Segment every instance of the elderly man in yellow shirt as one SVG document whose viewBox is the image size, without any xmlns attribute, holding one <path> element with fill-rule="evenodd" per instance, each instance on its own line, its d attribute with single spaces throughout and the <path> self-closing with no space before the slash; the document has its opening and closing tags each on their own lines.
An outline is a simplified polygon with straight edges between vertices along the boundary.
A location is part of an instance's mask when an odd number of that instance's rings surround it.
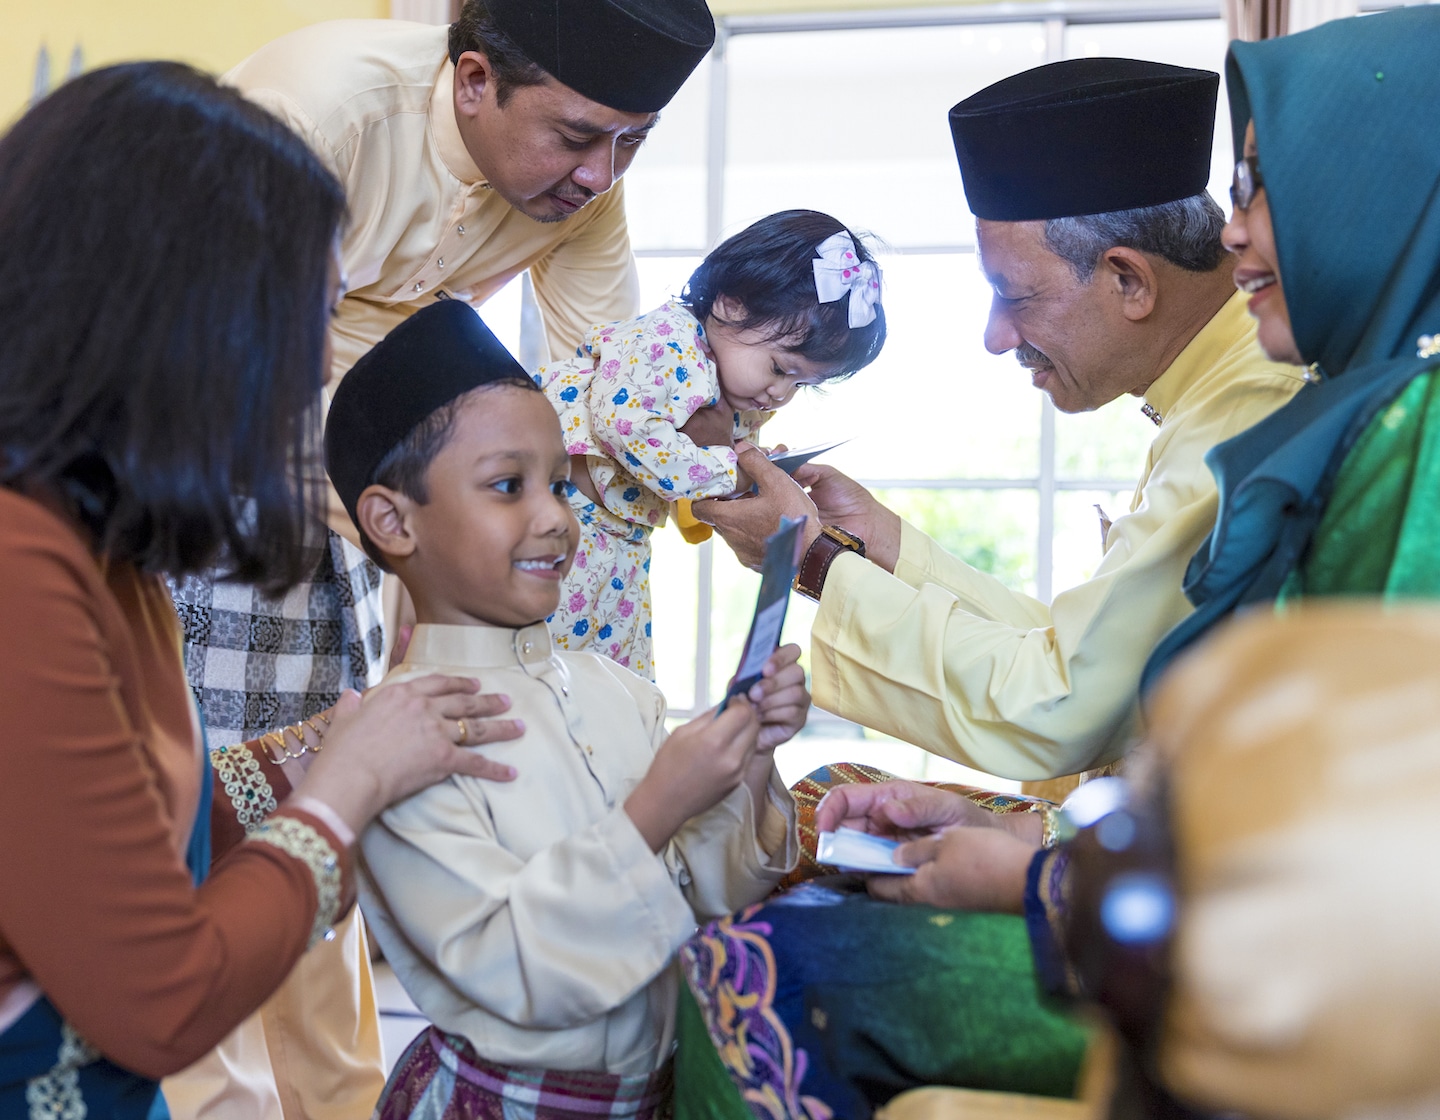
<svg viewBox="0 0 1440 1120">
<path fill-rule="evenodd" d="M 714 23 L 704 0 L 569 0 L 564 5 L 521 0 L 467 0 L 450 28 L 381 20 L 322 23 L 280 38 L 241 63 L 224 79 L 281 118 L 306 140 L 346 188 L 351 217 L 340 246 L 342 297 L 331 326 L 330 387 L 397 323 L 438 298 L 479 305 L 519 274 L 530 272 L 553 359 L 572 354 L 592 324 L 634 315 L 639 295 L 620 182 L 664 107 L 714 44 Z M 216 577 L 189 580 L 173 589 L 185 630 L 187 672 L 199 698 L 211 746 L 241 744 L 290 724 L 298 737 L 324 727 L 314 720 L 347 689 L 375 683 L 383 671 L 380 574 L 356 546 L 352 522 L 332 493 L 329 533 L 316 525 L 314 574 L 282 602 Z M 386 1080 L 363 929 L 354 917 L 337 929 L 337 939 L 306 955 L 276 997 L 209 1058 L 163 1087 L 175 1119 L 364 1120 Z M 495 720 L 468 742 L 512 738 L 519 730 Z"/>
<path fill-rule="evenodd" d="M 821 466 L 796 473 L 808 494 L 752 450 L 739 459 L 760 489 L 751 500 L 697 503 L 695 514 L 713 524 L 747 564 L 759 560 L 759 543 L 781 515 L 808 517 L 807 549 L 797 587 L 820 602 L 810 656 L 816 705 L 997 776 L 1035 780 L 1076 773 L 1119 758 L 1136 731 L 1140 672 L 1155 642 L 1192 609 L 1180 589 L 1186 565 L 1214 523 L 1218 496 L 1204 454 L 1284 404 L 1302 384 L 1300 369 L 1270 363 L 1261 352 L 1219 238 L 1225 217 L 1203 189 L 1208 178 L 1218 74 L 1125 59 L 1086 59 L 1048 65 L 1002 80 L 951 109 L 950 119 L 968 202 L 977 217 L 978 259 L 995 292 L 984 344 L 994 354 L 1012 350 L 1038 387 L 1064 412 L 1088 411 L 1129 393 L 1158 429 L 1129 511 L 1107 530 L 1103 560 L 1093 578 L 1045 603 L 1016 592 L 952 556 L 846 476 Z"/>
</svg>

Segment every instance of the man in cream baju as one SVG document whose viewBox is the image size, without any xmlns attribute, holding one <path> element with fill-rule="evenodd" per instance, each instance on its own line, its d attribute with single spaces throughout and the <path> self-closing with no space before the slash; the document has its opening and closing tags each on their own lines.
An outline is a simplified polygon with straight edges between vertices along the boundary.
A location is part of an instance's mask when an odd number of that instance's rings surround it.
<svg viewBox="0 0 1440 1120">
<path fill-rule="evenodd" d="M 1186 565 L 1214 523 L 1218 496 L 1203 455 L 1285 403 L 1302 383 L 1299 369 L 1270 363 L 1260 350 L 1220 240 L 1224 216 L 1203 189 L 1208 178 L 1218 74 L 1123 59 L 1086 59 L 1040 67 L 1001 81 L 952 108 L 950 119 L 967 198 L 977 220 L 978 260 L 995 292 L 984 341 L 991 352 L 1013 351 L 1034 382 L 1065 413 L 1093 409 L 1127 394 L 1138 397 L 1136 422 L 1158 427 L 1129 511 L 1107 529 L 1104 558 L 1092 579 L 1044 604 L 969 566 L 887 509 L 862 487 L 830 468 L 812 467 L 796 473 L 808 495 L 751 451 L 740 462 L 759 484 L 759 496 L 746 501 L 697 504 L 696 515 L 713 522 L 746 563 L 758 559 L 758 543 L 781 515 L 807 516 L 807 553 L 798 586 L 820 602 L 810 652 L 816 704 L 994 775 L 1033 780 L 1077 773 L 1119 758 L 1137 730 L 1139 673 L 1156 641 L 1191 609 L 1180 588 Z"/>
<path fill-rule="evenodd" d="M 329 388 L 393 326 L 440 298 L 479 306 L 520 273 L 530 271 L 552 357 L 569 356 L 592 324 L 635 314 L 639 294 L 619 183 L 663 108 L 713 44 L 714 25 L 704 0 L 579 0 L 559 6 L 522 0 L 468 0 L 451 28 L 379 20 L 324 23 L 281 37 L 238 65 L 225 79 L 298 131 L 345 186 L 351 215 L 340 246 L 342 295 L 330 332 Z M 327 527 L 316 525 L 316 567 L 310 581 L 280 601 L 216 578 L 190 579 L 173 589 L 185 631 L 187 667 L 212 745 L 240 743 L 323 712 L 345 688 L 365 688 L 382 676 L 380 573 L 356 546 L 353 526 L 332 491 Z M 353 917 L 334 941 L 305 956 L 282 991 L 202 1065 L 164 1086 L 175 1117 L 365 1120 L 386 1076 L 363 931 Z M 491 740 L 512 734 L 497 722 Z"/>
</svg>

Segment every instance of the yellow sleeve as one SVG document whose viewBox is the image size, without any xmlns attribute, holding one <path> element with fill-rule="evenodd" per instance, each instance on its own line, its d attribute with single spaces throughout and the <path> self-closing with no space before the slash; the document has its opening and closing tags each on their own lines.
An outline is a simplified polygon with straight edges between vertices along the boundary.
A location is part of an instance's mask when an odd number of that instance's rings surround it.
<svg viewBox="0 0 1440 1120">
<path fill-rule="evenodd" d="M 1213 526 L 1218 499 L 1203 453 L 1277 407 L 1294 391 L 1294 382 L 1235 383 L 1186 424 L 1164 434 L 1163 445 L 1132 512 L 1113 523 L 1104 559 L 1092 580 L 1057 595 L 1049 608 L 948 555 L 912 527 L 904 527 L 896 576 L 856 556 L 840 555 L 830 568 L 812 636 L 812 690 L 819 707 L 997 776 L 1031 781 L 1079 772 L 1118 758 L 1138 729 L 1138 683 L 1145 660 L 1161 637 L 1193 609 L 1181 590 L 1187 564 Z"/>
<path fill-rule="evenodd" d="M 622 182 L 580 212 L 586 223 L 579 232 L 530 268 L 536 297 L 546 329 L 551 361 L 571 357 L 594 324 L 633 318 L 639 311 L 639 282 L 628 236 Z"/>
</svg>

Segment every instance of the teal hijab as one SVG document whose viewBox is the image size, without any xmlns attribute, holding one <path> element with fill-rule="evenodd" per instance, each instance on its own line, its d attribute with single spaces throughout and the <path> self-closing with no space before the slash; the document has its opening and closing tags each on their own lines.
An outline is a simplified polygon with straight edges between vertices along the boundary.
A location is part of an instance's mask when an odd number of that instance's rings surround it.
<svg viewBox="0 0 1440 1120">
<path fill-rule="evenodd" d="M 1272 599 L 1304 554 L 1345 456 L 1371 420 L 1419 373 L 1440 365 L 1440 359 L 1419 357 L 1419 337 L 1440 334 L 1440 6 L 1422 6 L 1332 22 L 1300 34 L 1257 43 L 1233 42 L 1225 67 L 1237 159 L 1252 117 L 1285 295 L 1296 342 L 1304 361 L 1317 363 L 1322 381 L 1306 387 L 1285 408 L 1206 455 L 1221 495 L 1216 527 L 1189 565 L 1183 588 L 1197 610 L 1162 640 L 1146 667 L 1141 689 L 1148 689 L 1174 657 L 1238 607 Z"/>
</svg>

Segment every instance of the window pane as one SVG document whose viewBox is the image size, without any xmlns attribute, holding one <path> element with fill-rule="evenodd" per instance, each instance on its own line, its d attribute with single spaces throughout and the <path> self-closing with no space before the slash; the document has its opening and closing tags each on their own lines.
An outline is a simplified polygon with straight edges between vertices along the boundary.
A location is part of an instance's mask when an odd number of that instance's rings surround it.
<svg viewBox="0 0 1440 1120">
<path fill-rule="evenodd" d="M 1035 552 L 1038 517 L 1038 493 L 1030 490 L 969 491 L 965 490 L 877 490 L 877 498 L 911 524 L 925 532 L 951 554 L 980 570 L 993 575 L 1009 588 L 1033 595 L 1035 591 L 1036 561 Z"/>
<path fill-rule="evenodd" d="M 1057 494 L 1055 503 L 1054 562 L 1053 588 L 1057 593 L 1077 586 L 1092 577 L 1103 556 L 1100 515 L 1097 504 L 1112 521 L 1129 512 L 1132 491 L 1062 491 Z"/>
<path fill-rule="evenodd" d="M 711 62 L 706 58 L 662 112 L 661 117 L 625 177 L 627 219 L 633 248 L 639 251 L 659 249 L 696 249 L 704 247 L 706 239 L 706 166 L 710 72 Z"/>
<path fill-rule="evenodd" d="M 1014 23 L 978 26 L 883 29 L 736 35 L 727 47 L 728 108 L 725 226 L 732 231 L 769 212 L 794 207 L 826 210 L 853 227 L 875 230 L 895 245 L 952 245 L 973 243 L 973 233 L 945 115 L 953 104 L 990 83 L 1044 61 L 1045 40 L 1043 23 Z"/>
<path fill-rule="evenodd" d="M 520 355 L 521 299 L 523 276 L 517 276 L 477 308 L 485 324 L 512 355 Z"/>
<path fill-rule="evenodd" d="M 852 441 L 824 459 L 855 477 L 874 479 L 1036 478 L 1040 397 L 1012 355 L 993 356 L 984 350 L 983 335 L 991 294 L 972 253 L 884 256 L 882 261 L 888 332 L 886 345 L 877 361 L 845 382 L 803 392 L 766 427 L 764 439 L 797 447 L 843 439 Z"/>
<path fill-rule="evenodd" d="M 700 257 L 692 256 L 641 257 L 636 260 L 640 284 L 640 306 L 642 313 L 650 311 L 680 294 L 689 277 L 700 262 Z"/>
<path fill-rule="evenodd" d="M 1068 25 L 1065 32 L 1064 49 L 1066 58 L 1106 56 L 1139 59 L 1214 71 L 1223 75 L 1228 42 L 1224 19 Z M 1220 86 L 1209 192 L 1225 209 L 1229 209 L 1228 194 L 1234 163 L 1228 102 L 1223 80 Z"/>
<path fill-rule="evenodd" d="M 1143 471 L 1148 449 L 1157 432 L 1156 425 L 1141 412 L 1142 401 L 1127 394 L 1093 412 L 1072 415 L 1060 414 L 1056 416 L 1056 469 L 1058 478 L 1081 480 L 1115 480 L 1138 479 Z"/>
</svg>

